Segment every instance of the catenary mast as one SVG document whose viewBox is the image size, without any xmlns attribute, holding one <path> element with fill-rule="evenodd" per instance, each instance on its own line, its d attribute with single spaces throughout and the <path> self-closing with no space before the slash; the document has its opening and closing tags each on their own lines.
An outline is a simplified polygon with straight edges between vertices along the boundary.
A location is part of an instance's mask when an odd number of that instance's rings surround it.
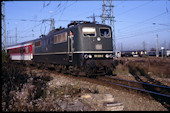
<svg viewBox="0 0 170 113">
<path fill-rule="evenodd" d="M 102 24 L 107 24 L 111 26 L 112 27 L 112 31 L 113 43 L 113 51 L 115 55 L 115 59 L 117 59 L 116 52 L 116 48 L 115 33 L 114 18 L 114 14 L 113 9 L 114 5 L 113 7 L 113 1 L 111 0 L 103 0 L 102 11 L 102 17 L 101 15 L 102 19 Z M 107 22 L 109 23 L 106 23 Z"/>
<path fill-rule="evenodd" d="M 1 5 L 2 5 L 3 10 L 3 14 L 1 15 L 1 19 L 3 22 L 3 27 L 1 27 L 2 33 L 2 35 L 3 39 L 2 37 L 3 41 L 0 42 L 2 42 L 2 46 L 1 44 L 2 48 L 6 51 L 4 52 L 8 52 L 6 50 L 6 30 L 5 17 L 5 5 L 4 0 Z"/>
</svg>

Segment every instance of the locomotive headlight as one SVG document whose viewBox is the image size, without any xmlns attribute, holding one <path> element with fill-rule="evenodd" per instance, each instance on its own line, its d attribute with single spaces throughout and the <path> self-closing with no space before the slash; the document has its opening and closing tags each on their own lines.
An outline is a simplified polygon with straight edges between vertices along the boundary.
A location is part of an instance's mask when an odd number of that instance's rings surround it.
<svg viewBox="0 0 170 113">
<path fill-rule="evenodd" d="M 84 56 L 85 60 L 86 59 L 89 57 L 86 53 Z"/>
<path fill-rule="evenodd" d="M 105 57 L 108 58 L 113 58 L 113 55 L 111 54 L 106 54 Z"/>
<path fill-rule="evenodd" d="M 111 54 L 108 56 L 111 58 L 113 58 L 113 55 Z"/>
<path fill-rule="evenodd" d="M 93 58 L 92 57 L 91 53 L 90 55 L 88 55 L 89 58 Z"/>
<path fill-rule="evenodd" d="M 109 55 L 107 54 L 104 56 L 107 58 L 109 58 Z"/>
<path fill-rule="evenodd" d="M 101 41 L 101 38 L 99 37 L 98 36 L 97 41 Z"/>
</svg>

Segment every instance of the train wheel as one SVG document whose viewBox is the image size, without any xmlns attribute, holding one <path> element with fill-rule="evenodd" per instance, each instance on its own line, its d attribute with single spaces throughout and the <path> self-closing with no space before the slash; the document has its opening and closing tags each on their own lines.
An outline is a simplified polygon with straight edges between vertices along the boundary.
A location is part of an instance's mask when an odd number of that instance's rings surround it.
<svg viewBox="0 0 170 113">
<path fill-rule="evenodd" d="M 77 77 L 79 74 L 79 70 L 77 66 L 71 66 L 69 67 L 70 73 L 70 74 Z"/>
<path fill-rule="evenodd" d="M 89 78 L 93 76 L 94 72 L 94 69 L 93 68 L 89 66 L 85 66 L 84 72 L 85 70 L 85 76 L 89 77 Z"/>
<path fill-rule="evenodd" d="M 106 75 L 111 76 L 112 75 L 112 71 L 111 68 L 107 67 L 105 67 L 105 71 Z"/>
</svg>

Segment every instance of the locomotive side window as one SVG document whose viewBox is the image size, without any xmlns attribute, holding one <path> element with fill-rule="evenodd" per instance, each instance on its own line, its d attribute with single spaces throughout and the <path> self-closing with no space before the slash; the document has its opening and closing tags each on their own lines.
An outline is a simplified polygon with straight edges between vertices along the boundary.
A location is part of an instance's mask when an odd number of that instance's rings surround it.
<svg viewBox="0 0 170 113">
<path fill-rule="evenodd" d="M 82 33 L 84 37 L 95 37 L 96 35 L 96 29 L 93 27 L 83 27 L 82 29 Z"/>
<path fill-rule="evenodd" d="M 65 32 L 60 34 L 54 35 L 54 44 L 59 43 L 66 42 L 67 40 L 67 32 Z"/>
<path fill-rule="evenodd" d="M 41 41 L 37 41 L 36 43 L 35 41 L 35 47 L 37 47 L 41 46 Z"/>
<path fill-rule="evenodd" d="M 110 38 L 111 36 L 110 29 L 108 28 L 100 28 L 100 35 L 101 37 Z"/>
</svg>

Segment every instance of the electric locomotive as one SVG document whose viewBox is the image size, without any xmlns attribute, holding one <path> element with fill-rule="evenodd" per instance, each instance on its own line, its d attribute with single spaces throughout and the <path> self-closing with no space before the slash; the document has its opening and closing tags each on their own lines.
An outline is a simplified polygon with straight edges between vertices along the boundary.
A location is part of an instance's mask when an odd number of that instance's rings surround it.
<svg viewBox="0 0 170 113">
<path fill-rule="evenodd" d="M 100 75 L 106 74 L 111 75 L 113 71 L 114 67 L 113 60 L 113 51 L 112 36 L 111 27 L 107 25 L 92 23 L 84 21 L 72 21 L 68 26 L 68 28 L 62 29 L 61 28 L 53 31 L 47 35 L 32 41 L 33 53 L 33 59 L 32 57 L 33 62 L 38 62 L 48 64 L 52 64 L 55 66 L 56 70 L 60 71 L 60 72 L 64 70 L 75 75 L 96 75 L 102 74 Z"/>
</svg>

